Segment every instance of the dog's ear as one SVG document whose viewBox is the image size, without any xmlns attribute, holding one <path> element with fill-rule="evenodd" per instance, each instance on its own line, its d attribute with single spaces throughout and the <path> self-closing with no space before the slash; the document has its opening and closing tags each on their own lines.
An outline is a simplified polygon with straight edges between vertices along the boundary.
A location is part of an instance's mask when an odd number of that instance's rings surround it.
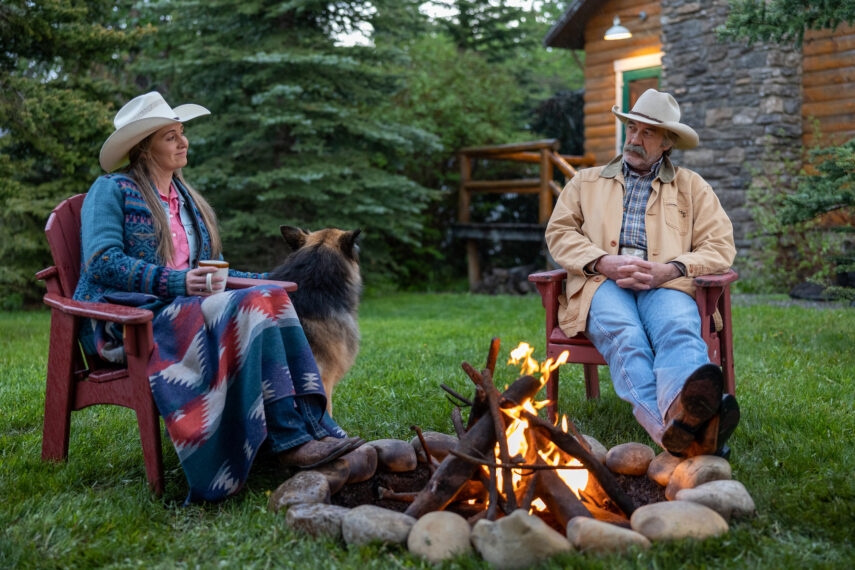
<svg viewBox="0 0 855 570">
<path fill-rule="evenodd" d="M 354 260 L 358 260 L 358 254 L 359 248 L 356 241 L 361 232 L 361 228 L 356 230 L 344 232 L 341 236 L 339 243 L 340 248 L 344 255 L 349 258 Z"/>
<path fill-rule="evenodd" d="M 291 226 L 282 225 L 280 227 L 280 231 L 285 241 L 291 249 L 292 251 L 296 251 L 303 246 L 309 233 L 299 228 Z"/>
</svg>

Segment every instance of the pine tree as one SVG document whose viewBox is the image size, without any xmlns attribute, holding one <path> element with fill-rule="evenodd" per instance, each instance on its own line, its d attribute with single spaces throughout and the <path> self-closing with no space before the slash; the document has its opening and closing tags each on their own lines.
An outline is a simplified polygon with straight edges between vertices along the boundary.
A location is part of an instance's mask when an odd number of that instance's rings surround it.
<svg viewBox="0 0 855 570">
<path fill-rule="evenodd" d="M 278 226 L 362 228 L 362 270 L 374 274 L 394 272 L 392 250 L 398 246 L 416 247 L 422 227 L 420 215 L 434 193 L 404 176 L 402 158 L 433 150 L 437 139 L 423 131 L 390 121 L 378 111 L 399 88 L 398 79 L 386 71 L 386 60 L 401 56 L 391 47 L 335 44 L 338 34 L 350 30 L 389 27 L 390 11 L 403 9 L 400 2 L 352 2 L 247 0 L 238 4 L 230 0 L 213 0 L 204 4 L 185 0 L 150 4 L 158 32 L 140 71 L 153 80 L 151 87 L 162 91 L 172 105 L 193 101 L 209 108 L 213 115 L 186 125 L 190 146 L 189 181 L 209 197 L 220 217 L 227 256 L 246 268 L 268 269 L 285 255 Z"/>
<path fill-rule="evenodd" d="M 44 235 L 44 225 L 51 210 L 63 199 L 86 190 L 99 172 L 97 157 L 100 146 L 112 129 L 111 120 L 115 112 L 114 102 L 124 97 L 112 74 L 123 62 L 129 48 L 146 30 L 132 28 L 122 29 L 116 23 L 124 12 L 107 0 L 82 2 L 67 0 L 5 0 L 0 6 L 0 129 L 0 259 L 0 305 L 11 308 L 39 299 L 42 289 L 35 285 L 34 273 L 51 263 Z"/>
</svg>

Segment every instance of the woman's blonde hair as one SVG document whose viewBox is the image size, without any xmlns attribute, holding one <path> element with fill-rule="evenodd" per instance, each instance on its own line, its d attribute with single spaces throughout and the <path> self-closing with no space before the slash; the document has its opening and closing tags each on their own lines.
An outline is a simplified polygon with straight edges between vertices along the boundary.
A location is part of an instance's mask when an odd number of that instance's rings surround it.
<svg viewBox="0 0 855 570">
<path fill-rule="evenodd" d="M 157 241 L 157 255 L 164 264 L 171 262 L 175 253 L 168 219 L 159 196 L 159 192 L 152 182 L 149 165 L 152 160 L 150 150 L 154 135 L 153 133 L 136 145 L 129 151 L 130 164 L 126 172 L 135 182 L 140 191 L 145 202 L 153 217 L 155 237 Z M 187 190 L 199 211 L 210 238 L 213 258 L 218 258 L 222 250 L 222 246 L 214 210 L 204 198 L 184 180 L 181 169 L 177 169 L 174 175 Z"/>
</svg>

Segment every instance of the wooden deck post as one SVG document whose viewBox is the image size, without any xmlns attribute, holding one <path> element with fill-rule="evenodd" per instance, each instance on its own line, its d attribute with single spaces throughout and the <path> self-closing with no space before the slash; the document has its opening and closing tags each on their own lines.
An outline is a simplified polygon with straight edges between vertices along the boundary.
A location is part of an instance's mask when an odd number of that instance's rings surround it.
<svg viewBox="0 0 855 570">
<path fill-rule="evenodd" d="M 471 180 L 471 158 L 464 152 L 458 153 L 460 165 L 460 185 L 458 209 L 458 222 L 467 224 L 470 220 L 470 192 L 466 185 Z M 480 267 L 478 257 L 478 248 L 476 240 L 471 238 L 466 241 L 467 265 L 468 279 L 470 291 L 474 290 L 475 286 L 480 279 Z"/>
<path fill-rule="evenodd" d="M 552 163 L 550 159 L 551 149 L 544 148 L 540 150 L 540 180 L 539 203 L 539 223 L 546 224 L 551 216 L 553 205 L 553 198 L 551 184 L 553 177 Z"/>
</svg>

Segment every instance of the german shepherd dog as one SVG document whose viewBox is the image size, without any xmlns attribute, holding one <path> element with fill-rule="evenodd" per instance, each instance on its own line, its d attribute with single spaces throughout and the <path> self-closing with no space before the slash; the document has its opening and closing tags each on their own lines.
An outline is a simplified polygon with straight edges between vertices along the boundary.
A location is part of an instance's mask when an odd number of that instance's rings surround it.
<svg viewBox="0 0 855 570">
<path fill-rule="evenodd" d="M 330 228 L 312 232 L 290 226 L 281 226 L 280 231 L 291 251 L 284 261 L 269 274 L 270 279 L 296 282 L 299 288 L 290 294 L 293 304 L 317 363 L 327 398 L 327 409 L 331 414 L 333 389 L 354 363 L 359 348 L 360 336 L 357 317 L 362 285 L 356 240 L 362 230 L 346 231 Z"/>
</svg>

